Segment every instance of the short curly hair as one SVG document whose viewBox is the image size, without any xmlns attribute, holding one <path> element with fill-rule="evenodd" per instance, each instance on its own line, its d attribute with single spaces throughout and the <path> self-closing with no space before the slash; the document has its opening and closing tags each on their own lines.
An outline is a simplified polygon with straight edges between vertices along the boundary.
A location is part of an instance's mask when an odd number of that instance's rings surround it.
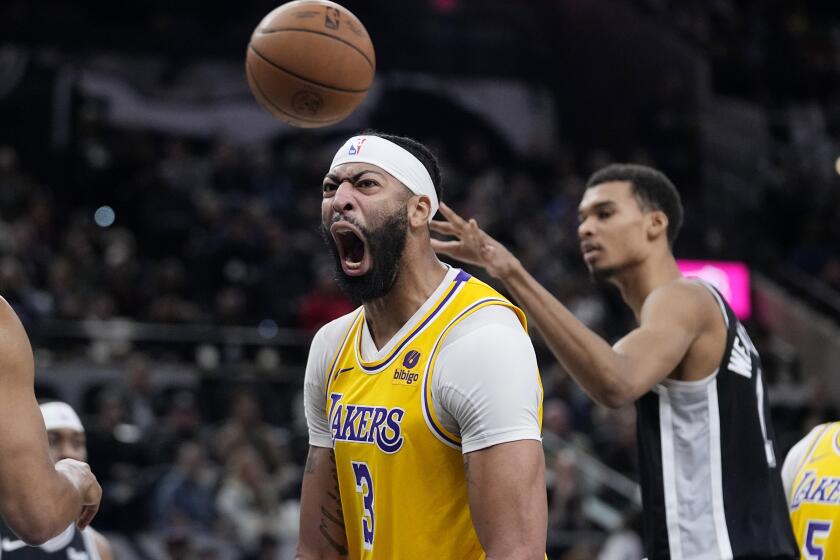
<svg viewBox="0 0 840 560">
<path fill-rule="evenodd" d="M 374 130 L 366 130 L 360 134 L 371 136 L 377 136 L 398 145 L 413 155 L 422 163 L 429 173 L 435 189 L 438 200 L 442 200 L 442 175 L 439 163 L 437 158 L 428 147 L 414 139 L 407 137 L 382 133 Z"/>
<path fill-rule="evenodd" d="M 673 246 L 683 224 L 684 211 L 679 193 L 673 184 L 664 173 L 653 168 L 639 164 L 615 163 L 598 170 L 587 180 L 586 187 L 590 188 L 608 182 L 629 182 L 641 208 L 646 211 L 657 210 L 662 211 L 668 218 L 667 238 L 670 246 Z"/>
</svg>

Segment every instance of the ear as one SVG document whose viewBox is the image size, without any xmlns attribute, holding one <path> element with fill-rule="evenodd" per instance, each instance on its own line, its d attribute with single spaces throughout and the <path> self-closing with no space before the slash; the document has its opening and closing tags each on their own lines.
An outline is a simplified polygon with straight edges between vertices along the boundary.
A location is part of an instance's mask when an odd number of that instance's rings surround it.
<svg viewBox="0 0 840 560">
<path fill-rule="evenodd" d="M 408 204 L 408 218 L 410 226 L 416 228 L 428 225 L 431 209 L 431 205 L 428 197 L 420 195 L 412 196 Z"/>
<path fill-rule="evenodd" d="M 648 238 L 652 241 L 663 236 L 667 239 L 667 232 L 669 221 L 667 216 L 662 210 L 654 210 L 648 214 L 648 225 L 647 230 Z"/>
</svg>

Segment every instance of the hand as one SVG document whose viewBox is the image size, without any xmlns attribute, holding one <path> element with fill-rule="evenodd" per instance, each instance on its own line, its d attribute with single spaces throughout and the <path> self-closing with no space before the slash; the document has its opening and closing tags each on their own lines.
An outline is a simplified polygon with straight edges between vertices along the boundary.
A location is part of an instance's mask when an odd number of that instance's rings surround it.
<svg viewBox="0 0 840 560">
<path fill-rule="evenodd" d="M 69 480 L 79 492 L 81 496 L 82 508 L 76 521 L 77 528 L 81 530 L 88 526 L 98 511 L 102 495 L 102 490 L 95 476 L 87 463 L 68 458 L 58 461 L 55 465 L 55 469 Z"/>
<path fill-rule="evenodd" d="M 456 240 L 444 241 L 436 239 L 431 240 L 432 248 L 439 254 L 447 255 L 460 261 L 485 268 L 491 276 L 501 279 L 509 272 L 517 261 L 515 257 L 500 243 L 480 229 L 475 219 L 465 220 L 445 204 L 441 202 L 440 211 L 447 221 L 434 220 L 430 224 L 430 229 L 437 233 L 454 237 Z"/>
</svg>

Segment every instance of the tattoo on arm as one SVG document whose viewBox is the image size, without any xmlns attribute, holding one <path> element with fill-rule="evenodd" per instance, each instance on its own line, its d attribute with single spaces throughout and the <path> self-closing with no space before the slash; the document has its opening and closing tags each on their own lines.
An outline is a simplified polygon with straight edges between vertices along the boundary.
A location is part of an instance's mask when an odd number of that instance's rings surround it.
<svg viewBox="0 0 840 560">
<path fill-rule="evenodd" d="M 466 480 L 469 481 L 469 462 L 470 460 L 469 455 L 464 455 L 463 464 L 464 462 L 464 471 Z"/>
<path fill-rule="evenodd" d="M 330 451 L 329 456 L 331 460 L 331 471 L 333 476 L 334 486 L 332 491 L 328 492 L 329 503 L 321 506 L 321 519 L 319 529 L 323 537 L 327 542 L 340 556 L 348 556 L 348 551 L 346 543 L 346 534 L 340 498 L 340 494 L 336 461 L 334 453 Z"/>
</svg>

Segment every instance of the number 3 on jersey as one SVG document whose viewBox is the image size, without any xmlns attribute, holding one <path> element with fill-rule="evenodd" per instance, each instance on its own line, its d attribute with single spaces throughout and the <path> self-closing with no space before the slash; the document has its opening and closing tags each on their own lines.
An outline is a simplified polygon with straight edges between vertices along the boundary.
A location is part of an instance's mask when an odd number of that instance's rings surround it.
<svg viewBox="0 0 840 560">
<path fill-rule="evenodd" d="M 364 549 L 368 550 L 373 550 L 375 518 L 374 511 L 374 488 L 371 474 L 368 465 L 363 462 L 354 462 L 352 464 L 356 486 L 356 491 L 362 494 L 363 500 L 362 532 Z"/>
<path fill-rule="evenodd" d="M 829 521 L 820 521 L 810 520 L 807 524 L 805 539 L 802 549 L 803 555 L 803 560 L 828 560 L 825 554 L 825 547 L 824 542 L 816 542 L 823 541 L 827 538 L 830 532 L 832 523 Z"/>
</svg>

